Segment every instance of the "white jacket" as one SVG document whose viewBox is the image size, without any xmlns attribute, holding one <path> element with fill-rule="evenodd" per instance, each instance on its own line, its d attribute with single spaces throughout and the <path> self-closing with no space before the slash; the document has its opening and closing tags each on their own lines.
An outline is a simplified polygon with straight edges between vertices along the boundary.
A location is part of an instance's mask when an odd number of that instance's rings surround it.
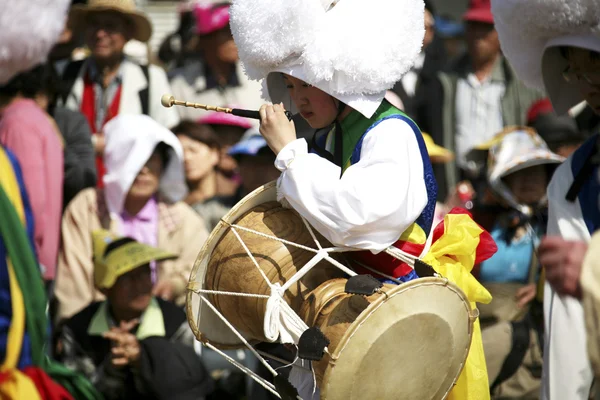
<svg viewBox="0 0 600 400">
<path fill-rule="evenodd" d="M 149 65 L 149 78 L 150 82 L 149 93 L 149 116 L 165 127 L 171 128 L 178 124 L 180 120 L 179 115 L 174 108 L 166 108 L 162 106 L 161 101 L 162 95 L 172 93 L 165 71 L 155 65 Z M 142 107 L 139 92 L 148 88 L 148 82 L 142 70 L 139 65 L 126 59 L 122 62 L 122 81 L 121 96 L 119 108 L 119 114 L 142 114 Z M 83 96 L 84 85 L 83 77 L 89 67 L 90 59 L 87 59 L 80 70 L 78 76 L 73 85 L 64 105 L 67 108 L 74 110 L 80 110 Z"/>
</svg>

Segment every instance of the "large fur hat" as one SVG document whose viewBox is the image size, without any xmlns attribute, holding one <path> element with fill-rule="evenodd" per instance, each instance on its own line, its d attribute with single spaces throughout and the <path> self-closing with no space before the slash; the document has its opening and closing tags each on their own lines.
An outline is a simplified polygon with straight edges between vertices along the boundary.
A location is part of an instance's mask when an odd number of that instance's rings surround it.
<svg viewBox="0 0 600 400">
<path fill-rule="evenodd" d="M 560 46 L 572 46 L 600 52 L 600 8 L 597 0 L 492 0 L 492 10 L 503 51 L 521 79 L 530 86 L 547 90 L 556 112 L 560 114 L 567 112 L 572 106 L 583 100 L 576 87 L 567 83 L 561 76 L 568 62 L 560 55 Z"/>
<path fill-rule="evenodd" d="M 45 60 L 49 52 L 56 42 L 64 27 L 67 11 L 71 0 L 0 0 L 0 25 L 2 29 L 0 33 L 0 85 L 6 84 L 14 75 L 29 69 Z"/>
<path fill-rule="evenodd" d="M 234 38 L 239 50 L 240 58 L 250 79 L 259 80 L 267 78 L 268 94 L 273 102 L 279 102 L 287 92 L 280 75 L 272 72 L 285 72 L 321 89 L 369 117 L 373 114 L 385 95 L 385 90 L 391 88 L 412 66 L 421 49 L 424 35 L 424 0 L 371 0 L 368 4 L 361 0 L 234 0 L 231 9 L 231 25 Z"/>
</svg>

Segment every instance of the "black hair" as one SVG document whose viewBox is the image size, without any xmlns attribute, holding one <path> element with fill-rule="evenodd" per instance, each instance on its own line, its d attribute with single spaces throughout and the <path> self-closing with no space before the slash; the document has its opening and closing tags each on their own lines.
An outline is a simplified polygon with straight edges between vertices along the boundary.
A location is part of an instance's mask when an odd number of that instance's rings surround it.
<svg viewBox="0 0 600 400">
<path fill-rule="evenodd" d="M 213 149 L 220 150 L 221 146 L 218 135 L 211 126 L 204 124 L 200 124 L 190 120 L 183 120 L 178 125 L 171 129 L 174 134 L 185 136 L 202 143 Z"/>
<path fill-rule="evenodd" d="M 103 258 L 104 257 L 108 256 L 108 254 L 117 249 L 128 243 L 135 242 L 136 242 L 136 240 L 130 237 L 124 237 L 113 241 L 107 245 L 103 254 Z"/>
<path fill-rule="evenodd" d="M 20 94 L 26 98 L 33 98 L 37 95 L 43 93 L 49 96 L 51 104 L 58 90 L 59 80 L 55 70 L 49 62 L 44 64 L 39 64 L 27 71 L 21 73 L 15 76 L 8 82 L 4 85 L 0 87 L 0 95 L 11 98 Z"/>
<path fill-rule="evenodd" d="M 158 143 L 153 152 L 154 153 L 152 154 L 157 153 L 160 155 L 163 167 L 163 172 L 166 167 L 170 159 L 171 153 L 170 154 L 171 146 L 163 142 L 159 142 L 161 143 Z"/>
</svg>

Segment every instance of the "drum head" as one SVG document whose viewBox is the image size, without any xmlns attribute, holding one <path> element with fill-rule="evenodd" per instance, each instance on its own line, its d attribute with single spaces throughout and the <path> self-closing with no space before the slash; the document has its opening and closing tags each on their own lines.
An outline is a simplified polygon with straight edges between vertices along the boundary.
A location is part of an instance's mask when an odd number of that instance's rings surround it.
<svg viewBox="0 0 600 400">
<path fill-rule="evenodd" d="M 193 290 L 197 288 L 204 288 L 207 268 L 211 256 L 215 247 L 229 226 L 221 220 L 214 229 L 200 252 L 195 263 L 190 276 L 186 301 L 186 313 L 189 324 L 197 339 L 214 345 L 221 348 L 238 348 L 244 346 L 242 342 L 208 305 Z M 257 206 L 264 203 L 277 200 L 276 187 L 276 180 L 257 189 L 236 204 L 222 220 L 232 224 L 248 211 Z M 209 298 L 205 293 L 204 297 Z"/>
<path fill-rule="evenodd" d="M 321 391 L 322 399 L 331 400 L 364 399 L 394 399 L 401 398 L 407 400 L 444 399 L 460 375 L 470 347 L 473 323 L 470 305 L 463 291 L 443 278 L 422 278 L 395 287 L 370 305 L 348 329 L 335 350 L 326 370 Z"/>
</svg>

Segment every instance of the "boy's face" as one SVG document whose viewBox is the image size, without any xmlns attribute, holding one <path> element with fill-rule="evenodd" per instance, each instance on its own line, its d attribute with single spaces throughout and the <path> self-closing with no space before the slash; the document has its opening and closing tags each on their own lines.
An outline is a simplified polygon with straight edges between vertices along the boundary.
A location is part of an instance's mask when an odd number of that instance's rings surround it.
<svg viewBox="0 0 600 400">
<path fill-rule="evenodd" d="M 596 113 L 600 115 L 600 55 L 584 49 L 569 47 L 566 52 L 566 57 L 568 62 L 568 66 L 563 73 L 563 78 L 571 84 L 577 86 L 582 96 Z"/>
<path fill-rule="evenodd" d="M 152 288 L 151 271 L 149 265 L 145 265 L 128 272 L 118 278 L 113 286 L 105 291 L 108 300 L 112 307 L 121 314 L 142 313 L 148 306 L 152 297 Z"/>
<path fill-rule="evenodd" d="M 328 94 L 317 88 L 308 84 L 301 80 L 285 74 L 283 74 L 283 78 L 291 98 L 302 116 L 314 130 L 326 127 L 332 123 L 337 116 L 338 110 L 338 101 Z"/>
<path fill-rule="evenodd" d="M 539 165 L 520 170 L 510 174 L 503 178 L 505 183 L 519 204 L 533 205 L 539 202 L 545 196 L 548 180 L 547 170 L 545 165 Z"/>
</svg>

